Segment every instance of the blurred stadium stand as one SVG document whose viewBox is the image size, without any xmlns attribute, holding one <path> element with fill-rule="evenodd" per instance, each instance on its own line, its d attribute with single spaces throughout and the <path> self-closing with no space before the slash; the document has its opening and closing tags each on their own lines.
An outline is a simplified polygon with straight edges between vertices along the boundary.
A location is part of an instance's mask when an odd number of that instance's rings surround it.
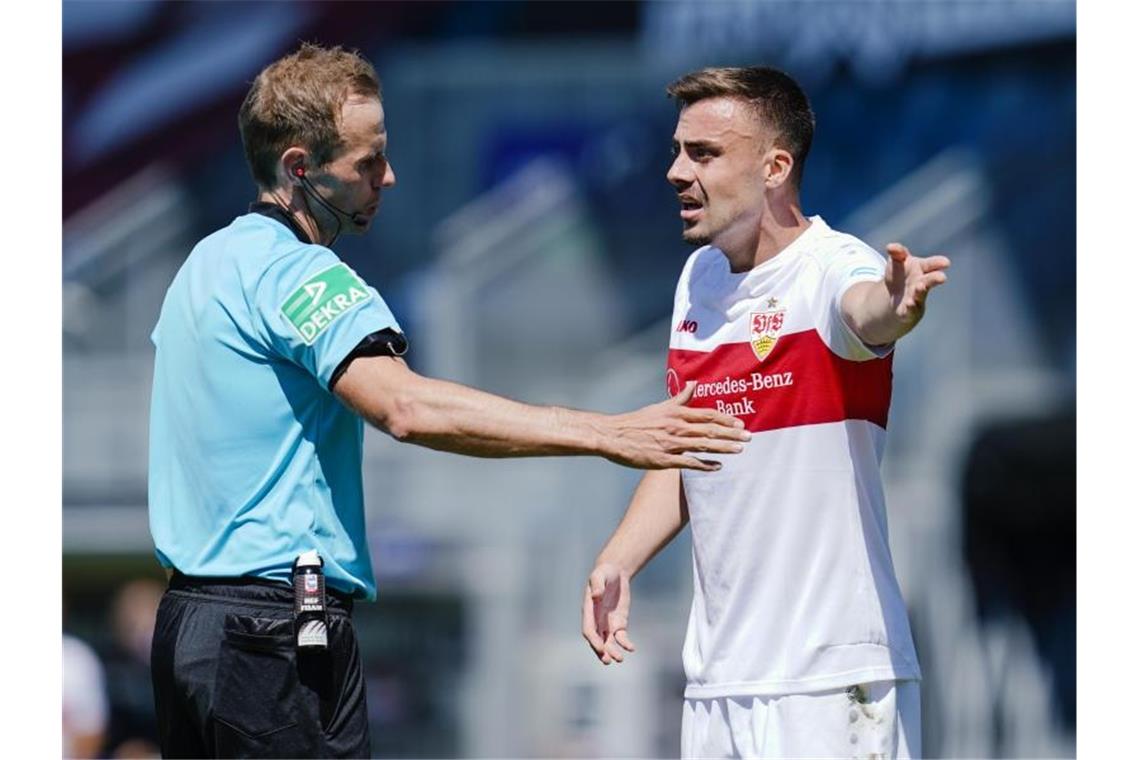
<svg viewBox="0 0 1140 760">
<path fill-rule="evenodd" d="M 672 291 L 685 255 L 665 174 L 676 111 L 662 91 L 671 78 L 699 65 L 773 63 L 805 82 L 819 123 L 805 179 L 805 209 L 877 246 L 898 238 L 920 253 L 945 252 L 954 259 L 950 286 L 939 291 L 919 332 L 900 346 L 885 468 L 894 555 L 924 666 L 924 748 L 929 756 L 1069 757 L 1075 753 L 1075 432 L 1075 11 L 1072 3 L 650 3 L 193 3 L 64 2 L 64 626 L 120 665 L 110 601 L 133 578 L 161 579 L 146 526 L 146 445 L 152 349 L 148 337 L 170 278 L 196 240 L 241 213 L 253 197 L 236 130 L 236 107 L 258 69 L 302 39 L 361 48 L 382 74 L 397 180 L 370 236 L 344 240 L 338 249 L 386 298 L 411 337 L 410 361 L 419 369 L 526 400 L 618 411 L 661 398 Z M 683 681 L 679 653 L 691 590 L 689 543 L 685 533 L 638 576 L 632 626 L 640 651 L 620 668 L 599 668 L 578 635 L 581 586 L 593 558 L 623 511 L 639 474 L 591 460 L 480 461 L 402 446 L 369 430 L 365 454 L 369 531 L 382 599 L 357 611 L 377 756 L 676 756 Z"/>
</svg>

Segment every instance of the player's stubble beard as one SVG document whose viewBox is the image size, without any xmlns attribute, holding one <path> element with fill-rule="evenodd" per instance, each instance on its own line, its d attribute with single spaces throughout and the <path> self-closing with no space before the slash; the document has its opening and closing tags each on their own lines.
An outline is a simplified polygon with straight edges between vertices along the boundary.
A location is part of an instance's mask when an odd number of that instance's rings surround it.
<svg viewBox="0 0 1140 760">
<path fill-rule="evenodd" d="M 714 241 L 725 229 L 725 225 L 721 224 L 718 219 L 710 217 L 710 208 L 707 200 L 701 204 L 702 212 L 699 218 L 689 225 L 682 219 L 682 239 L 687 244 L 695 246 L 715 245 Z"/>
<path fill-rule="evenodd" d="M 685 227 L 682 231 L 682 238 L 684 242 L 691 245 L 700 246 L 709 245 L 712 241 L 712 237 L 708 232 L 700 231 L 700 224 L 689 227 Z"/>
</svg>

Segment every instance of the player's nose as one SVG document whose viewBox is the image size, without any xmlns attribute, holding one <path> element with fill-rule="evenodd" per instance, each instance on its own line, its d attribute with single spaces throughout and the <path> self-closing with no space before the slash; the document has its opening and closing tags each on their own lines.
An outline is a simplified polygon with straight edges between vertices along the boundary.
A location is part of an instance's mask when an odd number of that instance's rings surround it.
<svg viewBox="0 0 1140 760">
<path fill-rule="evenodd" d="M 693 182 L 692 168 L 691 164 L 682 153 L 676 156 L 667 172 L 666 178 L 669 183 L 678 189 L 683 189 Z"/>
</svg>

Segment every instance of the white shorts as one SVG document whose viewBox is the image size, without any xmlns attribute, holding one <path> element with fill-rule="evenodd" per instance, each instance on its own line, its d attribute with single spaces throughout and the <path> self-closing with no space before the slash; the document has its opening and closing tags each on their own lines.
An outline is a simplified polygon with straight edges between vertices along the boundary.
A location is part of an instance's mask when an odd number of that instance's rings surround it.
<svg viewBox="0 0 1140 760">
<path fill-rule="evenodd" d="M 916 758 L 921 756 L 919 684 L 916 680 L 874 682 L 848 688 L 804 694 L 688 699 L 684 701 L 681 737 L 681 757 L 686 758 L 868 758 L 875 760 L 891 758 Z"/>
</svg>

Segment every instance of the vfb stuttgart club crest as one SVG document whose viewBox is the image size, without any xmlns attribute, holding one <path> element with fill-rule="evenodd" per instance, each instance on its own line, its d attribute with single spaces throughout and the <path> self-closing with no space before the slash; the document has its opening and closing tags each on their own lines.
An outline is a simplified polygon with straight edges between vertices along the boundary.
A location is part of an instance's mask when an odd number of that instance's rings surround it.
<svg viewBox="0 0 1140 760">
<path fill-rule="evenodd" d="M 770 354 L 778 339 L 785 320 L 786 309 L 752 312 L 750 326 L 750 340 L 751 346 L 758 360 L 762 361 Z"/>
</svg>

